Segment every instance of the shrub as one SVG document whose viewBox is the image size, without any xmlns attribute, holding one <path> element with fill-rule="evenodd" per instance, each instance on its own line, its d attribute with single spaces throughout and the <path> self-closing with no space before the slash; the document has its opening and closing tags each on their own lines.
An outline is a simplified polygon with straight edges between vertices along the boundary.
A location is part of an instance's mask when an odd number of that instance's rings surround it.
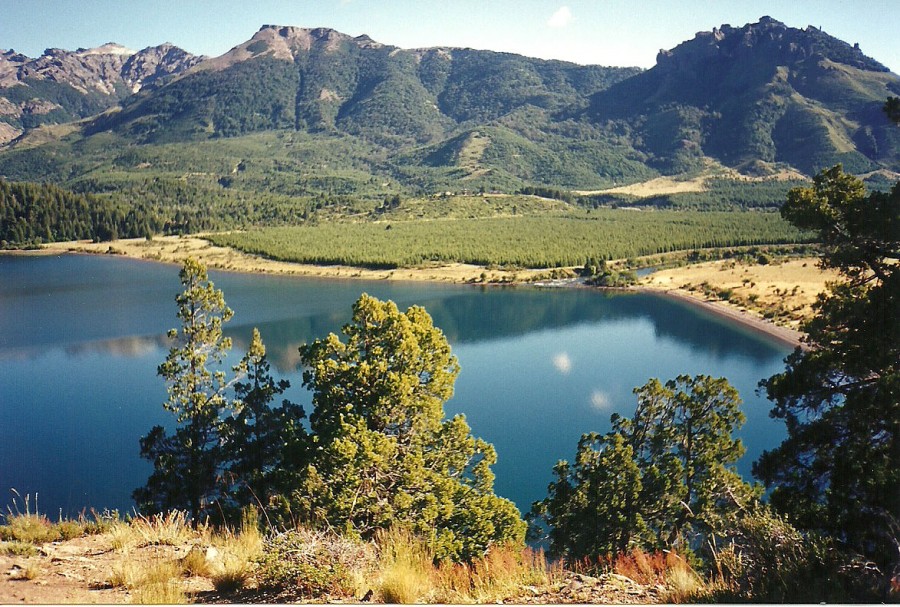
<svg viewBox="0 0 900 607">
<path fill-rule="evenodd" d="M 8 542 L 4 541 L 0 543 L 0 555 L 21 556 L 33 556 L 37 554 L 37 549 L 33 544 L 16 541 Z"/>
<path fill-rule="evenodd" d="M 836 575 L 840 568 L 835 551 L 828 540 L 811 534 L 805 536 L 783 518 L 764 505 L 758 503 L 734 519 L 726 528 L 724 536 L 717 543 L 719 547 L 713 554 L 713 565 L 725 589 L 725 600 L 736 599 L 770 602 L 836 600 L 844 595 Z"/>
<path fill-rule="evenodd" d="M 23 514 L 7 515 L 7 525 L 0 526 L 0 539 L 8 541 L 16 541 L 37 544 L 56 541 L 60 538 L 60 531 L 42 514 Z"/>
<path fill-rule="evenodd" d="M 259 562 L 258 579 L 260 586 L 279 589 L 293 589 L 308 598 L 325 595 L 349 596 L 355 589 L 353 572 L 361 573 L 372 570 L 374 559 L 372 545 L 326 532 L 301 529 L 282 533 L 266 538 Z"/>
</svg>

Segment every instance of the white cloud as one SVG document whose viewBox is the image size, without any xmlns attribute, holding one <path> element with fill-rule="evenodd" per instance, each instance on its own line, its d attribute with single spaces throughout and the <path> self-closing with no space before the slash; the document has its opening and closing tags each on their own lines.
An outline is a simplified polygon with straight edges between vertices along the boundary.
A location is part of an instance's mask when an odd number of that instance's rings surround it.
<svg viewBox="0 0 900 607">
<path fill-rule="evenodd" d="M 572 365 L 571 359 L 566 352 L 562 352 L 553 356 L 552 362 L 554 366 L 561 374 L 566 375 L 571 371 Z"/>
<path fill-rule="evenodd" d="M 547 23 L 548 26 L 552 28 L 562 28 L 567 26 L 571 21 L 573 17 L 570 8 L 567 6 L 562 6 L 551 16 Z"/>
<path fill-rule="evenodd" d="M 611 404 L 611 400 L 608 394 L 600 390 L 594 390 L 591 395 L 591 403 L 594 408 L 601 411 L 604 411 L 610 408 Z"/>
</svg>

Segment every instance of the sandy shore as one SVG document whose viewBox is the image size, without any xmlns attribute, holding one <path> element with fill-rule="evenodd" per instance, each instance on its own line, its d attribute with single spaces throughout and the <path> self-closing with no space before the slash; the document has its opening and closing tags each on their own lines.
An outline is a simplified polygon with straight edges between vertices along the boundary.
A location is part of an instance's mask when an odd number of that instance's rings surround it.
<svg viewBox="0 0 900 607">
<path fill-rule="evenodd" d="M 198 258 L 212 268 L 229 271 L 311 277 L 463 283 L 492 282 L 526 282 L 547 275 L 550 270 L 527 270 L 507 271 L 457 263 L 388 270 L 373 270 L 341 265 L 325 266 L 277 261 L 243 253 L 229 248 L 215 246 L 198 236 L 168 236 L 151 239 L 126 239 L 108 243 L 94 243 L 87 241 L 67 242 L 46 244 L 40 250 L 23 252 L 17 254 L 48 254 L 73 253 L 122 255 L 132 258 L 164 263 L 179 264 L 188 257 Z M 721 272 L 716 262 L 654 273 L 635 289 L 656 293 L 697 306 L 792 346 L 800 345 L 802 333 L 793 327 L 776 325 L 752 310 L 720 301 L 715 301 L 697 291 L 683 288 L 686 281 L 702 278 L 708 281 L 727 276 Z M 755 270 L 754 279 L 766 283 L 760 272 L 773 276 L 783 275 L 785 268 L 760 266 L 761 270 Z M 816 279 L 822 282 L 806 289 L 804 293 L 824 288 L 824 279 Z M 804 273 L 809 265 L 809 261 L 803 261 Z M 790 277 L 788 283 L 796 282 L 796 277 Z"/>
<path fill-rule="evenodd" d="M 827 284 L 842 279 L 837 272 L 823 270 L 817 266 L 817 258 L 807 257 L 765 264 L 721 260 L 702 263 L 655 272 L 642 280 L 642 288 L 664 293 L 671 297 L 686 301 L 696 302 L 717 313 L 774 336 L 786 343 L 797 345 L 803 334 L 798 328 L 814 314 L 813 305 L 819 295 L 827 289 Z"/>
<path fill-rule="evenodd" d="M 483 273 L 485 282 L 511 282 L 532 280 L 548 272 L 541 270 L 525 270 L 507 271 L 460 263 L 426 265 L 419 267 L 376 270 L 340 265 L 316 265 L 277 261 L 227 248 L 216 246 L 198 236 L 164 236 L 151 239 L 124 239 L 109 243 L 95 243 L 88 241 L 66 242 L 45 244 L 37 253 L 58 253 L 62 252 L 123 255 L 133 258 L 167 263 L 180 264 L 188 257 L 194 257 L 202 261 L 210 268 L 237 272 L 336 278 L 359 278 L 373 280 L 391 280 L 449 282 L 456 283 L 481 282 Z"/>
<path fill-rule="evenodd" d="M 719 302 L 703 299 L 690 292 L 675 290 L 666 290 L 649 287 L 637 287 L 637 289 L 658 294 L 665 297 L 699 307 L 716 315 L 737 323 L 756 332 L 764 334 L 792 347 L 803 346 L 801 339 L 805 334 L 796 329 L 784 326 L 777 325 L 749 311 L 739 309 Z"/>
</svg>

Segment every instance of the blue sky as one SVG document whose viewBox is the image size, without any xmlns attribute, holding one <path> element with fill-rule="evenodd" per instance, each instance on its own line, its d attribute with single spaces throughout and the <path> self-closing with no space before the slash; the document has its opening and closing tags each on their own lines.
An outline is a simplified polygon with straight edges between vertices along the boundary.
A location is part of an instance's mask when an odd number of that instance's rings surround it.
<svg viewBox="0 0 900 607">
<path fill-rule="evenodd" d="M 437 46 L 468 47 L 518 53 L 536 57 L 561 59 L 586 64 L 652 67 L 659 49 L 669 49 L 701 32 L 727 23 L 737 28 L 766 14 L 796 28 L 812 25 L 850 43 L 859 43 L 863 52 L 900 74 L 900 4 L 894 0 L 552 0 L 243 0 L 239 1 L 181 0 L 0 0 L 0 47 L 37 57 L 49 46 L 67 49 L 88 48 L 114 41 L 136 50 L 169 41 L 195 54 L 219 55 L 248 39 L 264 24 L 333 28 L 351 35 L 367 34 L 379 42 L 406 48 Z"/>
</svg>

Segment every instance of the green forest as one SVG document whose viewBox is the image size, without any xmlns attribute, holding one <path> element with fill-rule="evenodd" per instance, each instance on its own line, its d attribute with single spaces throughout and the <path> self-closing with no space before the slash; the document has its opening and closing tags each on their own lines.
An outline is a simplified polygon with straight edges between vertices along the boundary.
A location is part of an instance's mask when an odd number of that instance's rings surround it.
<svg viewBox="0 0 900 607">
<path fill-rule="evenodd" d="M 324 223 L 313 226 L 273 228 L 218 234 L 208 237 L 213 243 L 278 260 L 318 264 L 338 264 L 374 268 L 412 267 L 429 262 L 459 262 L 480 265 L 505 265 L 530 268 L 562 267 L 581 265 L 586 257 L 602 259 L 619 259 L 680 250 L 714 247 L 805 242 L 809 238 L 773 213 L 745 212 L 724 213 L 708 212 L 606 210 L 574 212 L 562 216 L 504 217 L 473 219 L 351 223 Z"/>
</svg>

